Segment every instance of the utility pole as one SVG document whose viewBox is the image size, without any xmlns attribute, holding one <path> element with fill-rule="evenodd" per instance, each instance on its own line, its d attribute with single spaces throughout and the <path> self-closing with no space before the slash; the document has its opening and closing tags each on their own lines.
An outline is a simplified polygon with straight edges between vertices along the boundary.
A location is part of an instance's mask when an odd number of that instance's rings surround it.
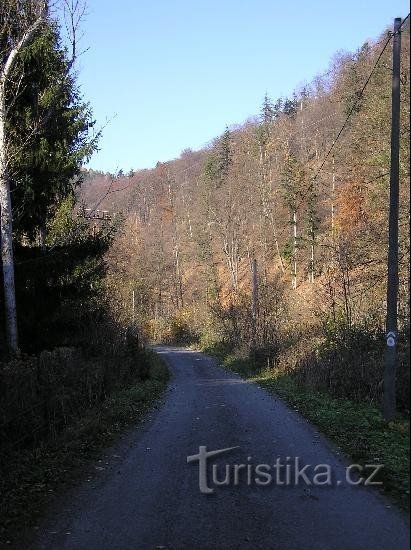
<svg viewBox="0 0 411 550">
<path fill-rule="evenodd" d="M 400 136 L 400 64 L 401 42 L 401 18 L 396 18 L 394 23 L 393 44 L 392 102 L 391 149 L 389 220 L 388 280 L 387 285 L 386 343 L 384 373 L 384 388 L 383 411 L 386 422 L 390 422 L 395 418 L 396 410 L 396 374 L 398 358 L 397 350 L 398 330 L 398 321 L 397 317 L 399 276 L 398 271 L 399 245 L 398 246 L 399 234 L 398 222 L 399 216 L 399 158 Z"/>
</svg>

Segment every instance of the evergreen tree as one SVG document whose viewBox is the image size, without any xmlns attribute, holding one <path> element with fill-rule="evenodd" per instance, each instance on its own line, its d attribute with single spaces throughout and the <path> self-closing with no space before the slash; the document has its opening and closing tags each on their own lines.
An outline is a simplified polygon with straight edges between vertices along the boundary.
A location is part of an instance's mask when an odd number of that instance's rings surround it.
<svg viewBox="0 0 411 550">
<path fill-rule="evenodd" d="M 300 205 L 299 202 L 302 198 L 305 179 L 305 172 L 303 166 L 294 154 L 290 154 L 286 162 L 282 175 L 282 190 L 284 199 L 290 213 L 292 228 L 293 228 L 292 237 L 293 241 L 292 250 L 292 286 L 295 290 L 297 286 L 297 259 L 299 236 L 298 238 L 297 211 Z"/>
<path fill-rule="evenodd" d="M 0 4 L 0 204 L 1 214 L 0 218 L 1 252 L 3 279 L 5 321 L 8 350 L 15 353 L 18 349 L 18 339 L 13 246 L 13 217 L 10 178 L 11 149 L 7 123 L 9 112 L 14 100 L 18 100 L 18 93 L 24 76 L 16 70 L 17 65 L 16 60 L 47 21 L 48 5 L 47 0 L 28 0 L 24 2 L 18 2 L 11 0 L 3 0 Z M 17 93 L 11 103 L 6 100 L 10 83 L 17 85 Z M 29 139 L 33 129 L 30 133 L 25 139 Z"/>
<path fill-rule="evenodd" d="M 274 109 L 275 117 L 278 118 L 282 112 L 283 111 L 284 101 L 282 98 L 278 98 L 275 104 L 274 105 Z"/>
<path fill-rule="evenodd" d="M 218 155 L 219 165 L 219 170 L 223 179 L 227 177 L 232 161 L 233 154 L 232 153 L 232 139 L 231 132 L 227 126 L 220 140 Z"/>
<path fill-rule="evenodd" d="M 319 229 L 320 220 L 318 214 L 318 199 L 317 195 L 313 189 L 312 189 L 308 196 L 307 203 L 307 214 L 306 216 L 310 250 L 310 254 L 309 275 L 310 282 L 314 282 L 316 269 L 315 262 L 315 253 L 316 241 Z"/>
<path fill-rule="evenodd" d="M 257 127 L 256 131 L 257 135 L 257 139 L 260 146 L 265 146 L 268 142 L 270 138 L 271 126 L 277 115 L 275 107 L 270 99 L 267 94 L 264 97 L 263 102 L 260 113 L 260 123 Z"/>
<path fill-rule="evenodd" d="M 232 143 L 232 139 L 231 132 L 227 126 L 223 134 L 219 139 L 217 143 L 216 149 L 208 159 L 205 165 L 204 170 L 205 176 L 217 186 L 215 187 L 221 187 L 227 178 L 232 161 L 233 156 Z"/>
<path fill-rule="evenodd" d="M 296 96 L 294 95 L 292 99 L 286 98 L 283 103 L 282 109 L 284 114 L 291 117 L 296 115 L 297 111 L 298 102 Z"/>
<path fill-rule="evenodd" d="M 7 90 L 6 103 L 10 107 L 7 128 L 9 139 L 10 163 L 9 174 L 13 196 L 13 220 L 15 233 L 33 239 L 38 231 L 42 229 L 52 217 L 62 199 L 71 194 L 77 182 L 82 163 L 87 160 L 96 148 L 98 135 L 89 135 L 94 123 L 89 105 L 83 101 L 70 67 L 66 52 L 61 46 L 57 26 L 50 24 L 20 53 L 17 61 L 18 71 L 23 76 L 20 83 L 11 82 Z"/>
<path fill-rule="evenodd" d="M 267 125 L 271 124 L 276 117 L 276 109 L 268 95 L 266 93 L 263 100 L 263 104 L 261 110 L 261 122 L 266 125 Z"/>
</svg>

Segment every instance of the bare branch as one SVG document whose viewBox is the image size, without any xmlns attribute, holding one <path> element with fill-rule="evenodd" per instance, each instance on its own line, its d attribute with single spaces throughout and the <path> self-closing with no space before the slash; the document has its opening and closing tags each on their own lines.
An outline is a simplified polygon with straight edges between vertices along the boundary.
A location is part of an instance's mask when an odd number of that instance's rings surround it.
<svg viewBox="0 0 411 550">
<path fill-rule="evenodd" d="M 87 15 L 87 5 L 85 0 L 62 0 L 63 10 L 63 15 L 62 17 L 67 36 L 67 40 L 70 45 L 71 53 L 71 57 L 69 63 L 69 70 L 74 64 L 79 56 L 86 52 L 88 48 L 78 53 L 78 44 L 83 37 L 84 33 L 79 34 L 82 22 Z"/>
<path fill-rule="evenodd" d="M 32 39 L 39 28 L 46 22 L 47 18 L 47 5 L 45 1 L 39 15 L 39 16 L 35 22 L 25 31 L 22 37 L 19 41 L 14 47 L 9 54 L 6 61 L 4 67 L 2 67 L 0 75 L 0 85 L 4 86 L 6 80 L 10 74 L 18 54 L 24 46 L 28 44 Z"/>
</svg>

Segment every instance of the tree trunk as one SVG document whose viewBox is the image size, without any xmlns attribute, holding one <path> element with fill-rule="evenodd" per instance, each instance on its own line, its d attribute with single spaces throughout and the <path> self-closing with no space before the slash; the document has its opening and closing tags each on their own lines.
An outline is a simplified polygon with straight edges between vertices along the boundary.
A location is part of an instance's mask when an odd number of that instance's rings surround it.
<svg viewBox="0 0 411 550">
<path fill-rule="evenodd" d="M 334 244 L 335 230 L 335 178 L 335 159 L 333 155 L 332 160 L 332 179 L 331 200 L 331 218 L 332 240 Z"/>
<path fill-rule="evenodd" d="M 17 320 L 15 290 L 13 248 L 11 196 L 6 163 L 6 137 L 5 133 L 6 129 L 5 81 L 0 83 L 0 219 L 1 253 L 3 273 L 3 279 L 5 307 L 5 319 L 7 340 L 9 351 L 14 352 L 18 351 L 18 341 Z"/>
<path fill-rule="evenodd" d="M 47 231 L 45 226 L 46 225 L 42 224 L 39 229 L 38 232 L 38 242 L 40 249 L 44 252 L 46 248 L 47 235 Z"/>
<path fill-rule="evenodd" d="M 256 347 L 257 329 L 258 304 L 258 283 L 257 264 L 257 260 L 253 259 L 251 263 L 252 287 L 252 324 L 251 347 L 253 351 Z"/>
<path fill-rule="evenodd" d="M 293 265 L 292 284 L 292 288 L 295 289 L 297 288 L 297 213 L 294 209 L 293 216 L 293 235 L 294 239 L 293 240 Z"/>
<path fill-rule="evenodd" d="M 268 203 L 267 196 L 267 191 L 265 183 L 265 179 L 264 158 L 262 146 L 260 144 L 260 173 L 261 193 L 261 197 L 263 208 L 264 215 L 266 216 L 270 223 L 273 231 L 274 241 L 276 249 L 277 254 L 280 261 L 281 272 L 285 272 L 285 268 L 279 245 L 277 234 L 276 226 L 271 206 Z M 269 162 L 269 190 L 270 196 L 272 191 L 272 172 L 271 159 Z"/>
<path fill-rule="evenodd" d="M 224 239 L 223 251 L 225 255 L 231 279 L 232 287 L 233 290 L 236 294 L 238 291 L 238 244 L 233 236 L 231 236 L 231 243 L 229 243 L 229 238 L 227 235 Z"/>
<path fill-rule="evenodd" d="M 3 52 L 2 64 L 0 66 L 0 218 L 1 257 L 2 261 L 5 310 L 5 321 L 8 347 L 10 352 L 16 352 L 18 348 L 18 342 L 17 319 L 15 289 L 13 247 L 12 215 L 11 198 L 7 169 L 6 110 L 6 85 L 9 78 L 19 52 L 33 37 L 42 24 L 46 21 L 48 9 L 47 1 L 38 4 L 39 12 L 39 17 L 33 24 L 26 29 L 20 40 L 8 54 Z M 23 13 L 26 8 L 22 7 Z"/>
<path fill-rule="evenodd" d="M 180 264 L 180 259 L 179 248 L 177 244 L 174 249 L 175 261 L 175 271 L 176 283 L 177 297 L 177 301 L 178 307 L 184 307 L 184 302 L 183 285 L 181 269 Z"/>
<path fill-rule="evenodd" d="M 313 238 L 311 245 L 311 253 L 310 270 L 310 274 L 311 278 L 310 282 L 313 283 L 314 283 L 315 277 L 315 249 L 314 240 Z"/>
</svg>

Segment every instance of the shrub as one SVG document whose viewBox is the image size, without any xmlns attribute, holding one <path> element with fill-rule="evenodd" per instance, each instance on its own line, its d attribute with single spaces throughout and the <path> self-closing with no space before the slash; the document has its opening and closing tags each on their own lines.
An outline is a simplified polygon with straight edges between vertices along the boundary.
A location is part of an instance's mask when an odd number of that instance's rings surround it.
<svg viewBox="0 0 411 550">
<path fill-rule="evenodd" d="M 107 354 L 101 358 L 86 356 L 77 348 L 59 348 L 52 351 L 44 351 L 38 356 L 22 356 L 5 363 L 0 363 L 0 393 L 2 397 L 0 408 L 0 448 L 2 452 L 8 449 L 29 447 L 55 435 L 74 420 L 80 418 L 84 411 L 105 400 L 110 394 L 136 380 L 144 380 L 148 373 L 148 361 L 146 353 L 133 346 L 124 346 L 120 354 L 115 355 Z"/>
<path fill-rule="evenodd" d="M 360 401 L 365 400 L 377 403 L 381 401 L 383 386 L 383 361 L 385 345 L 385 337 L 381 331 L 374 331 L 361 327 L 344 327 L 340 326 L 326 332 L 325 337 L 313 347 L 295 359 L 293 368 L 288 370 L 300 385 L 316 390 L 325 390 L 334 396 Z M 398 379 L 398 405 L 401 410 L 409 410 L 409 377 L 408 356 L 409 342 L 407 336 L 400 337 Z"/>
</svg>

